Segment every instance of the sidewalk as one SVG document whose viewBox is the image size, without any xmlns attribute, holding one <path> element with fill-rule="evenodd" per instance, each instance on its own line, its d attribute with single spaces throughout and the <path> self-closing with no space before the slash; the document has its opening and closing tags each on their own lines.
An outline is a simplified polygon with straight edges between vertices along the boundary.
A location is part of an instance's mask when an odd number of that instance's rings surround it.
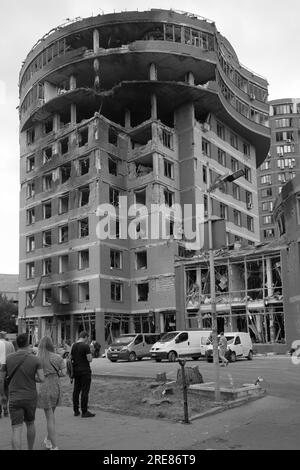
<svg viewBox="0 0 300 470">
<path fill-rule="evenodd" d="M 189 424 L 174 423 L 162 420 L 144 419 L 96 410 L 95 418 L 84 419 L 80 417 L 74 417 L 71 408 L 59 407 L 56 412 L 56 419 L 57 439 L 59 448 L 63 450 L 189 450 L 212 449 L 300 449 L 300 411 L 299 402 L 268 396 L 247 404 L 209 417 L 198 419 Z M 10 440 L 11 430 L 9 418 L 0 418 L 0 450 L 11 450 Z M 46 428 L 43 410 L 37 410 L 36 419 L 36 433 L 35 450 L 41 450 Z M 26 449 L 24 427 L 23 436 L 23 449 Z"/>
</svg>

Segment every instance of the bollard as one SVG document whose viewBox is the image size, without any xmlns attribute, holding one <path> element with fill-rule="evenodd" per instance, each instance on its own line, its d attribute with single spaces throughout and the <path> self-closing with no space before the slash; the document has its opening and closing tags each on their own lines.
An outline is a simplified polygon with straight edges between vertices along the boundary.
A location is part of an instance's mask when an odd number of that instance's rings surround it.
<svg viewBox="0 0 300 470">
<path fill-rule="evenodd" d="M 186 382 L 184 366 L 185 366 L 186 362 L 185 360 L 179 359 L 179 363 L 182 369 L 182 380 L 183 390 L 184 408 L 184 423 L 189 424 L 190 424 L 188 416 L 188 409 L 187 390 L 187 386 Z"/>
</svg>

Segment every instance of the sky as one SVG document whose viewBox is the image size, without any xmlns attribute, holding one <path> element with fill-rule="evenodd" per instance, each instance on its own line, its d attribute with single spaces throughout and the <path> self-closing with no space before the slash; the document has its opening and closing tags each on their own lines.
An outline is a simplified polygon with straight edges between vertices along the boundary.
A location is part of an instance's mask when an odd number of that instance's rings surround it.
<svg viewBox="0 0 300 470">
<path fill-rule="evenodd" d="M 115 12 L 137 10 L 142 11 L 155 8 L 182 10 L 196 14 L 214 21 L 219 32 L 227 38 L 235 50 L 241 63 L 267 79 L 269 84 L 269 99 L 288 98 L 300 98 L 300 68 L 299 51 L 300 41 L 299 30 L 300 4 L 299 0 L 217 0 L 202 1 L 188 0 L 183 1 L 147 0 L 103 0 L 52 0 L 48 2 L 41 0 L 2 0 L 0 6 L 0 165 L 0 273 L 18 274 L 19 244 L 19 166 L 18 119 L 18 80 L 21 64 L 32 47 L 43 35 L 53 28 L 65 22 L 67 18 L 86 17 Z"/>
</svg>

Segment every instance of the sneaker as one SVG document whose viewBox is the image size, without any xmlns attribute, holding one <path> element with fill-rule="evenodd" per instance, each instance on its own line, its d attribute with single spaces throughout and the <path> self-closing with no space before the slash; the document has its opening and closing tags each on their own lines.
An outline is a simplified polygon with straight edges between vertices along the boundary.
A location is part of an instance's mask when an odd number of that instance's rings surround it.
<svg viewBox="0 0 300 470">
<path fill-rule="evenodd" d="M 47 449 L 51 449 L 52 447 L 52 443 L 51 441 L 47 439 L 47 435 L 44 440 L 44 444 L 46 448 Z"/>
<path fill-rule="evenodd" d="M 50 450 L 59 450 L 59 449 L 56 445 L 56 447 L 51 446 Z"/>
<path fill-rule="evenodd" d="M 95 416 L 95 414 L 90 412 L 91 411 L 86 411 L 88 412 L 82 413 L 82 417 L 84 418 L 93 417 Z"/>
<path fill-rule="evenodd" d="M 80 412 L 79 411 L 75 411 L 74 414 L 74 416 L 79 416 L 80 414 Z"/>
</svg>

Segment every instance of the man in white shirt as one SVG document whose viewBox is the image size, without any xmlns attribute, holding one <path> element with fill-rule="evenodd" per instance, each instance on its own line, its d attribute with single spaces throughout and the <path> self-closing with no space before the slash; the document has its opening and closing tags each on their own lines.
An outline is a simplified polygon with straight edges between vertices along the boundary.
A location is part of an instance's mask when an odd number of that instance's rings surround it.
<svg viewBox="0 0 300 470">
<path fill-rule="evenodd" d="M 2 407 L 3 409 L 3 413 L 4 417 L 8 417 L 7 400 L 8 402 L 7 390 L 4 389 L 4 379 L 6 374 L 5 370 L 6 360 L 7 356 L 16 351 L 12 343 L 6 339 L 7 332 L 1 330 L 0 335 L 0 419 L 2 416 Z"/>
</svg>

